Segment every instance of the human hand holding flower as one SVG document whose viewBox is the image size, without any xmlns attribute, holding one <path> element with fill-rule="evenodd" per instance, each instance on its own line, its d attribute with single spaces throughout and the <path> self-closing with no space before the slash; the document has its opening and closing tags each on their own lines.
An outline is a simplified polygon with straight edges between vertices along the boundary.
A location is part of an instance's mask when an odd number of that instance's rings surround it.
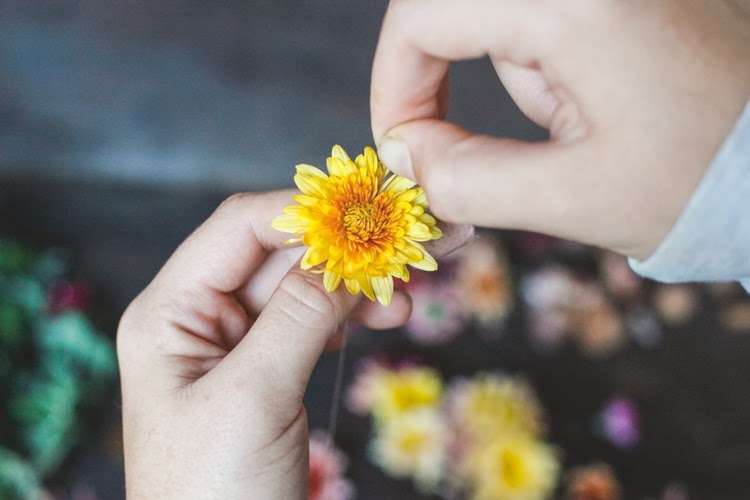
<svg viewBox="0 0 750 500">
<path fill-rule="evenodd" d="M 644 1 L 580 0 L 571 2 L 506 0 L 392 0 L 384 21 L 372 70 L 371 109 L 373 133 L 382 159 L 396 173 L 416 179 L 425 189 L 435 214 L 443 221 L 536 231 L 601 246 L 638 259 L 650 256 L 676 221 L 723 140 L 732 129 L 750 95 L 750 3 L 746 0 L 680 0 Z M 444 120 L 448 106 L 448 68 L 451 61 L 489 57 L 508 92 L 527 117 L 550 131 L 550 141 L 532 143 L 474 134 Z"/>
<path fill-rule="evenodd" d="M 129 499 L 222 498 L 303 499 L 307 494 L 308 466 L 308 432 L 303 397 L 309 376 L 323 349 L 349 315 L 373 328 L 392 328 L 407 321 L 411 304 L 403 292 L 395 292 L 388 308 L 349 295 L 342 289 L 328 294 L 320 278 L 295 268 L 303 249 L 284 247 L 285 235 L 271 228 L 271 219 L 292 201 L 293 191 L 282 191 L 263 194 L 233 195 L 179 247 L 148 287 L 132 302 L 121 321 L 118 334 L 118 348 L 122 385 L 126 486 Z"/>
</svg>

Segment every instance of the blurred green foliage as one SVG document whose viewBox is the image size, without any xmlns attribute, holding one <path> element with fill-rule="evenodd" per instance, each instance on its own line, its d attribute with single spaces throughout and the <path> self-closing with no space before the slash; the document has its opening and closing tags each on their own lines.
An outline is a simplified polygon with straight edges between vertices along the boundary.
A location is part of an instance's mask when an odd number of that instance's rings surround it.
<svg viewBox="0 0 750 500">
<path fill-rule="evenodd" d="M 64 290 L 77 289 L 64 279 L 67 268 L 64 260 L 53 252 L 35 253 L 14 242 L 0 240 L 0 409 L 0 499 L 29 499 L 37 497 L 42 479 L 58 466 L 78 439 L 81 417 L 111 385 L 116 372 L 116 359 L 111 341 L 99 333 L 85 314 L 85 302 L 70 292 L 61 298 L 54 292 L 62 286 Z"/>
</svg>

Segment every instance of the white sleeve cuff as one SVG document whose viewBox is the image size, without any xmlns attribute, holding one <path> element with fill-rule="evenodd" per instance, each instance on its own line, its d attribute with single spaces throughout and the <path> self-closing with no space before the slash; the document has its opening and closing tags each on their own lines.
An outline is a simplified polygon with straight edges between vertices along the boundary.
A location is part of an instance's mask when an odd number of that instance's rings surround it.
<svg viewBox="0 0 750 500">
<path fill-rule="evenodd" d="M 740 281 L 750 293 L 750 103 L 749 101 L 739 121 L 722 146 L 681 215 L 667 236 L 654 253 L 645 261 L 629 260 L 632 269 L 642 276 L 665 282 L 714 281 Z"/>
</svg>

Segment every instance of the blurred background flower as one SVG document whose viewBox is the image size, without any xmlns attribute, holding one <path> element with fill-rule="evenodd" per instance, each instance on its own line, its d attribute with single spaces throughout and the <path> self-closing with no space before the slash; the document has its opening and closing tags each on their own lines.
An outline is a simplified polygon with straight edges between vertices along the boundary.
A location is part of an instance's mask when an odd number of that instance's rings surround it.
<svg viewBox="0 0 750 500">
<path fill-rule="evenodd" d="M 424 492 L 437 492 L 444 477 L 448 435 L 441 413 L 435 408 L 419 408 L 408 412 L 392 416 L 380 423 L 372 442 L 372 451 L 373 461 L 377 464 L 388 474 L 398 478 L 413 478 L 418 489 Z"/>
<path fill-rule="evenodd" d="M 637 445 L 640 439 L 640 420 L 637 406 L 634 401 L 626 398 L 613 398 L 606 403 L 598 418 L 598 425 L 603 436 L 610 442 L 617 447 L 625 449 L 629 449 Z"/>
<path fill-rule="evenodd" d="M 490 440 L 479 448 L 475 457 L 467 463 L 467 476 L 470 481 L 471 498 L 475 500 L 507 499 L 530 500 L 542 500 L 549 497 L 556 487 L 559 465 L 554 449 L 544 443 L 527 437 L 511 435 Z"/>
<path fill-rule="evenodd" d="M 354 488 L 351 482 L 344 477 L 345 470 L 347 466 L 347 460 L 343 453 L 332 445 L 332 437 L 322 432 L 312 432 L 310 438 L 309 459 L 310 463 L 309 476 L 309 489 L 308 496 L 309 500 L 351 500 L 354 496 Z"/>
<path fill-rule="evenodd" d="M 491 238 L 485 235 L 477 238 L 460 250 L 457 255 L 456 287 L 465 311 L 477 319 L 481 326 L 488 328 L 497 326 L 502 322 L 513 307 L 514 300 L 507 261 L 501 247 Z"/>
<path fill-rule="evenodd" d="M 458 289 L 454 284 L 433 274 L 414 278 L 407 288 L 412 299 L 413 309 L 411 317 L 406 327 L 406 332 L 415 343 L 426 345 L 440 344 L 449 342 L 465 330 L 467 318 Z"/>
<path fill-rule="evenodd" d="M 568 476 L 567 498 L 570 500 L 617 500 L 621 499 L 621 495 L 620 486 L 611 467 L 602 463 L 592 465 L 577 467 L 571 470 Z"/>
</svg>

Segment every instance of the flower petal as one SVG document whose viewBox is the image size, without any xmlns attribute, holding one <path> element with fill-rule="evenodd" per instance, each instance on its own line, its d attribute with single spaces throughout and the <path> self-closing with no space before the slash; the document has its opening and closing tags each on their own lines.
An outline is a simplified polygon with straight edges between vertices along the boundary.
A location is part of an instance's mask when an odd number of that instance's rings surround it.
<svg viewBox="0 0 750 500">
<path fill-rule="evenodd" d="M 395 194 L 400 194 L 412 188 L 416 184 L 413 180 L 393 174 L 383 185 L 382 191 L 387 192 L 391 192 Z"/>
<path fill-rule="evenodd" d="M 329 157 L 326 162 L 329 174 L 333 176 L 343 177 L 351 174 L 356 173 L 356 166 L 350 161 L 346 161 L 339 158 L 333 157 Z"/>
<path fill-rule="evenodd" d="M 373 291 L 377 299 L 382 305 L 387 306 L 389 305 L 393 297 L 394 285 L 393 280 L 391 276 L 384 277 L 374 277 L 370 279 Z"/>
<path fill-rule="evenodd" d="M 304 232 L 307 227 L 307 222 L 293 215 L 284 214 L 274 218 L 271 224 L 273 228 L 279 231 L 289 233 L 299 233 Z"/>
<path fill-rule="evenodd" d="M 425 251 L 421 260 L 417 261 L 412 261 L 408 264 L 418 269 L 426 271 L 436 271 L 438 268 L 438 264 L 436 260 L 430 254 Z"/>
<path fill-rule="evenodd" d="M 343 147 L 337 144 L 332 147 L 331 156 L 335 158 L 338 158 L 346 162 L 352 161 L 351 159 Z"/>
<path fill-rule="evenodd" d="M 299 174 L 309 175 L 310 176 L 319 178 L 323 180 L 327 180 L 328 176 L 324 172 L 318 168 L 312 165 L 306 164 L 299 164 L 295 166 L 296 170 L 296 173 Z"/>
<path fill-rule="evenodd" d="M 310 208 L 315 207 L 323 200 L 315 197 L 302 194 L 294 195 L 293 199 L 302 206 Z"/>
<path fill-rule="evenodd" d="M 327 259 L 327 252 L 326 252 L 314 247 L 308 248 L 301 261 L 300 267 L 304 270 L 308 270 L 322 263 Z"/>
<path fill-rule="evenodd" d="M 357 295 L 360 291 L 360 285 L 358 281 L 353 279 L 345 279 L 344 281 L 347 289 L 349 293 L 353 295 Z"/>
<path fill-rule="evenodd" d="M 325 197 L 326 192 L 324 183 L 318 177 L 302 173 L 299 173 L 294 176 L 294 182 L 303 194 L 308 195 L 321 197 Z"/>
<path fill-rule="evenodd" d="M 372 284 L 368 276 L 363 273 L 357 279 L 361 290 L 364 295 L 369 299 L 373 301 L 377 299 L 376 298 L 373 289 Z"/>
<path fill-rule="evenodd" d="M 428 241 L 432 239 L 431 229 L 425 224 L 421 222 L 415 222 L 408 227 L 407 233 L 407 237 L 415 241 Z"/>
<path fill-rule="evenodd" d="M 334 271 L 326 270 L 324 274 L 324 279 L 323 281 L 326 291 L 331 292 L 335 291 L 338 287 L 342 279 L 342 275 Z"/>
</svg>

